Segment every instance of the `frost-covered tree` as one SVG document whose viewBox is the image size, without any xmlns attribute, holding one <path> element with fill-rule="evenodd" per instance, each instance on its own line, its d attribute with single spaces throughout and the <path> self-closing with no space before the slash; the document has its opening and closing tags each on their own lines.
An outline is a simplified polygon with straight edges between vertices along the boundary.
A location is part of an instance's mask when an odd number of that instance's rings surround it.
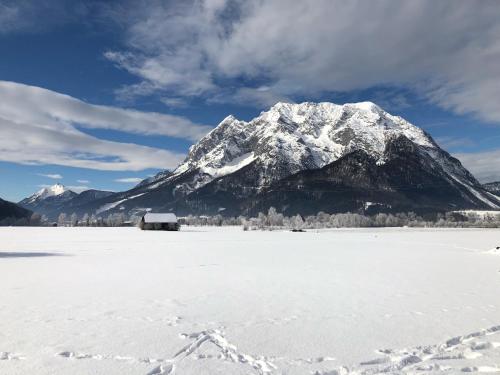
<svg viewBox="0 0 500 375">
<path fill-rule="evenodd" d="M 89 226 L 90 224 L 90 218 L 88 213 L 85 213 L 82 218 L 81 223 L 84 226 Z"/>
<path fill-rule="evenodd" d="M 304 225 L 304 221 L 301 215 L 299 214 L 298 214 L 293 218 L 292 223 L 292 229 L 296 230 L 300 230 L 303 229 Z"/>
<path fill-rule="evenodd" d="M 259 213 L 257 217 L 257 226 L 262 229 L 263 228 L 264 228 L 268 225 L 267 221 L 267 217 L 264 213 L 260 212 Z"/>
<path fill-rule="evenodd" d="M 386 225 L 384 226 L 391 227 L 395 227 L 400 226 L 400 222 L 399 222 L 398 218 L 391 214 L 389 214 L 386 219 Z"/>
<path fill-rule="evenodd" d="M 70 225 L 73 226 L 73 227 L 78 225 L 78 217 L 76 213 L 73 213 L 70 218 Z"/>
<path fill-rule="evenodd" d="M 213 217 L 211 221 L 212 225 L 217 226 L 222 226 L 223 222 L 223 217 L 219 214 L 214 217 Z"/>
<path fill-rule="evenodd" d="M 60 213 L 58 217 L 58 226 L 65 226 L 66 224 L 66 219 L 67 217 L 65 213 Z"/>
<path fill-rule="evenodd" d="M 38 226 L 41 225 L 41 215 L 37 213 L 33 213 L 30 218 L 30 225 L 34 226 Z"/>
<path fill-rule="evenodd" d="M 118 226 L 122 226 L 125 221 L 126 218 L 124 214 L 122 213 L 118 213 L 114 215 L 113 216 L 113 226 L 118 227 Z"/>
<path fill-rule="evenodd" d="M 375 225 L 379 227 L 383 227 L 386 226 L 387 216 L 388 215 L 384 213 L 380 213 L 375 216 Z"/>
<path fill-rule="evenodd" d="M 143 217 L 134 214 L 130 216 L 129 220 L 133 226 L 137 226 L 141 220 L 142 218 Z"/>
<path fill-rule="evenodd" d="M 282 214 L 277 212 L 277 211 L 274 207 L 270 207 L 268 211 L 267 220 L 268 225 L 272 227 L 279 227 L 283 226 L 283 224 L 284 218 Z"/>
<path fill-rule="evenodd" d="M 43 225 L 47 225 L 49 221 L 48 217 L 44 214 L 41 217 L 41 224 Z"/>
<path fill-rule="evenodd" d="M 105 221 L 106 226 L 110 226 L 109 227 L 113 226 L 113 218 L 112 214 L 109 214 Z"/>
</svg>

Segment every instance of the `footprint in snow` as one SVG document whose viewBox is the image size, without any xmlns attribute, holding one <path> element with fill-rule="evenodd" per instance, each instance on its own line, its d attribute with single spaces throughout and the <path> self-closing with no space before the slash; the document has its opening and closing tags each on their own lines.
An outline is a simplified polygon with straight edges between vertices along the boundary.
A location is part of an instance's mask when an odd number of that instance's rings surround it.
<svg viewBox="0 0 500 375">
<path fill-rule="evenodd" d="M 6 360 L 6 361 L 11 360 L 22 360 L 26 358 L 24 357 L 19 354 L 17 354 L 9 352 L 0 352 L 0 359 L 1 361 Z"/>
</svg>

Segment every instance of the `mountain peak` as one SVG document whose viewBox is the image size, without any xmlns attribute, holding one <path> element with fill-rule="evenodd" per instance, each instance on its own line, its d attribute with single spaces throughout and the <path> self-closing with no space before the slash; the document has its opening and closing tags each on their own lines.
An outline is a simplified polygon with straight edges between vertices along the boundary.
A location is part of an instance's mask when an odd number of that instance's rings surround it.
<svg viewBox="0 0 500 375">
<path fill-rule="evenodd" d="M 43 200 L 50 197 L 62 195 L 66 192 L 72 192 L 63 185 L 59 183 L 54 184 L 54 185 L 43 188 L 29 197 L 22 201 L 23 203 L 28 204 L 38 201 Z"/>
<path fill-rule="evenodd" d="M 57 183 L 53 185 L 48 187 L 45 187 L 38 192 L 39 197 L 44 198 L 50 196 L 54 196 L 62 194 L 67 190 L 64 185 L 60 184 L 61 183 Z"/>
<path fill-rule="evenodd" d="M 195 189 L 208 183 L 214 179 L 233 172 L 254 163 L 260 164 L 258 186 L 263 186 L 301 170 L 320 168 L 355 150 L 363 150 L 381 162 L 387 142 L 392 138 L 402 135 L 420 146 L 434 148 L 436 144 L 423 130 L 399 117 L 390 114 L 371 101 L 366 102 L 339 104 L 324 102 L 317 103 L 313 102 L 293 103 L 279 102 L 250 121 L 239 120 L 232 115 L 227 117 L 215 128 L 195 145 L 191 147 L 186 159 L 165 181 L 190 171 L 197 175 L 193 186 L 185 187 L 189 190 Z"/>
<path fill-rule="evenodd" d="M 338 104 L 330 102 L 313 102 L 307 101 L 299 103 L 287 102 L 278 102 L 271 107 L 270 111 L 274 110 L 287 109 L 297 109 L 318 108 L 331 109 L 345 107 L 350 107 L 355 108 L 361 110 L 370 110 L 383 111 L 383 109 L 375 103 L 370 101 L 354 102 L 350 103 Z"/>
<path fill-rule="evenodd" d="M 347 103 L 343 105 L 346 107 L 350 107 L 362 110 L 374 112 L 385 112 L 382 108 L 375 103 L 370 101 L 363 101 L 365 102 Z"/>
<path fill-rule="evenodd" d="M 274 105 L 267 111 L 263 112 L 259 115 L 267 121 L 274 121 L 283 120 L 288 122 L 299 123 L 310 120 L 315 123 L 323 123 L 326 121 L 335 122 L 343 116 L 358 113 L 358 117 L 362 117 L 366 120 L 365 123 L 374 123 L 381 117 L 389 117 L 397 118 L 397 116 L 392 116 L 375 103 L 368 101 L 363 102 L 339 104 L 328 102 L 309 102 L 295 103 L 279 102 Z"/>
<path fill-rule="evenodd" d="M 227 122 L 231 122 L 237 120 L 239 120 L 233 115 L 231 114 L 227 116 L 222 120 L 221 124 L 222 123 Z"/>
</svg>

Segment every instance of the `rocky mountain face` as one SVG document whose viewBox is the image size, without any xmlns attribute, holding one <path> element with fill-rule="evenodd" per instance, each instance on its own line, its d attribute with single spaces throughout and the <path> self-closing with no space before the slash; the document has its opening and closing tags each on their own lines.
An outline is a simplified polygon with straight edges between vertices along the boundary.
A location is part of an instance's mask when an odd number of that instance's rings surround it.
<svg viewBox="0 0 500 375">
<path fill-rule="evenodd" d="M 437 147 L 433 141 L 420 129 L 410 124 L 401 118 L 389 114 L 373 103 L 368 102 L 340 105 L 329 103 L 306 103 L 299 104 L 279 103 L 250 122 L 240 121 L 232 116 L 227 117 L 212 131 L 191 148 L 186 159 L 172 174 L 163 179 L 161 183 L 168 183 L 171 179 L 186 173 L 195 173 L 193 180 L 178 188 L 185 193 L 190 192 L 216 179 L 233 173 L 250 164 L 254 165 L 255 174 L 253 183 L 249 188 L 257 190 L 285 177 L 300 171 L 320 168 L 355 150 L 361 149 L 381 160 L 388 138 L 399 135 L 404 135 L 417 144 L 431 148 Z"/>
<path fill-rule="evenodd" d="M 496 182 L 494 182 L 483 184 L 484 189 L 495 195 L 500 196 L 500 181 Z"/>
<path fill-rule="evenodd" d="M 14 224 L 15 220 L 24 218 L 29 219 L 32 213 L 31 211 L 26 209 L 19 206 L 14 203 L 0 199 L 0 225 L 4 220 L 6 224 Z"/>
<path fill-rule="evenodd" d="M 483 206 L 483 202 L 478 197 L 481 193 L 480 187 L 477 183 L 472 187 L 462 182 L 474 177 L 465 175 L 461 179 L 450 177 L 438 161 L 404 136 L 400 135 L 389 140 L 383 155 L 384 162 L 380 163 L 377 158 L 363 150 L 354 151 L 320 169 L 302 171 L 286 178 L 267 188 L 246 204 L 245 210 L 260 211 L 266 207 L 272 206 L 280 208 L 282 212 L 289 214 L 300 212 L 304 214 L 314 214 L 322 210 L 328 212 L 361 212 L 365 213 L 388 212 L 406 212 L 411 211 L 423 214 L 429 212 L 455 210 L 460 207 L 474 207 Z M 440 157 L 459 169 L 461 166 L 458 160 L 451 158 L 445 151 L 439 150 Z M 487 200 L 496 206 L 499 201 Z"/>
<path fill-rule="evenodd" d="M 42 189 L 31 196 L 24 199 L 18 203 L 22 207 L 46 216 L 51 220 L 56 220 L 58 215 L 62 212 L 69 214 L 76 213 L 80 215 L 84 215 L 86 206 L 97 200 L 110 196 L 113 192 L 94 190 L 87 190 L 79 194 L 72 191 L 60 184 L 56 184 Z"/>
<path fill-rule="evenodd" d="M 331 103 L 306 103 L 299 104 L 279 103 L 249 122 L 241 121 L 232 116 L 228 117 L 190 149 L 185 161 L 173 172 L 163 172 L 152 178 L 145 180 L 129 191 L 115 194 L 93 201 L 85 206 L 88 213 L 106 214 L 114 212 L 141 213 L 148 208 L 157 211 L 174 211 L 180 215 L 197 214 L 253 215 L 272 206 L 287 214 L 306 213 L 374 210 L 389 211 L 432 211 L 471 208 L 500 209 L 499 198 L 485 190 L 460 162 L 441 149 L 427 133 L 400 117 L 389 114 L 373 103 L 367 102 L 339 105 Z"/>
</svg>

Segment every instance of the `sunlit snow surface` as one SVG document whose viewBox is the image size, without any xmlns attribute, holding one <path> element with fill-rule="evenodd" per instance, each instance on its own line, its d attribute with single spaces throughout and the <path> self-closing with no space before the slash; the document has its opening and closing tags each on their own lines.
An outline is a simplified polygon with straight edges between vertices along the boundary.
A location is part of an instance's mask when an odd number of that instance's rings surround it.
<svg viewBox="0 0 500 375">
<path fill-rule="evenodd" d="M 180 232 L 143 232 L 134 228 L 0 228 L 0 374 L 82 374 L 318 374 L 448 374 L 472 372 L 500 372 L 500 255 L 492 250 L 500 245 L 500 230 L 363 229 L 296 232 L 245 232 L 238 228 L 185 228 Z"/>
</svg>

